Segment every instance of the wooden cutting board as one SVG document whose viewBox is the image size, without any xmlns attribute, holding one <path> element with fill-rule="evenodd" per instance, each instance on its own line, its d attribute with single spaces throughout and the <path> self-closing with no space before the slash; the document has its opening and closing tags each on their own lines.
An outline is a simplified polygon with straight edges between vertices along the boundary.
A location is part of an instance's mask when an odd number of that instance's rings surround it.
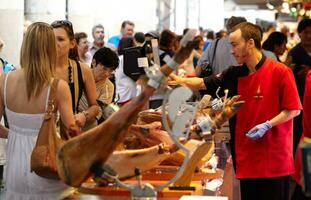
<svg viewBox="0 0 311 200">
<path fill-rule="evenodd" d="M 95 184 L 92 180 L 89 180 L 81 185 L 81 186 L 78 190 L 78 191 L 83 194 L 80 195 L 87 194 L 95 195 L 99 196 L 104 199 L 108 199 L 111 197 L 116 198 L 114 197 L 119 197 L 123 199 L 130 199 L 130 192 L 127 190 L 117 187 L 110 186 L 106 187 L 100 187 Z M 203 190 L 200 181 L 195 181 L 190 185 L 196 187 L 195 191 L 189 190 L 171 190 L 167 188 L 157 193 L 157 198 L 160 199 L 179 199 L 181 196 L 186 195 L 203 195 Z M 147 180 L 142 181 L 151 184 L 156 187 L 164 184 L 168 181 Z M 127 180 L 129 181 L 125 181 L 125 183 L 136 184 L 137 184 L 137 181 L 133 180 Z"/>
<path fill-rule="evenodd" d="M 174 166 L 159 166 L 153 169 L 142 173 L 142 179 L 145 180 L 171 180 L 175 175 L 178 169 L 178 167 Z M 207 172 L 209 173 L 201 172 L 196 172 L 193 177 L 192 180 L 193 181 L 199 181 L 209 179 L 221 178 L 223 175 L 223 171 L 218 169 L 214 172 Z"/>
</svg>

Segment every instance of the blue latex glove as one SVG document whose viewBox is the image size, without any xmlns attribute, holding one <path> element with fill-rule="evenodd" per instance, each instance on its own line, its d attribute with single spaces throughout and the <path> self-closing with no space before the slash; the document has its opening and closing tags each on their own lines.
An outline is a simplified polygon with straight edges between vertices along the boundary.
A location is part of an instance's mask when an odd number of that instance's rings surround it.
<svg viewBox="0 0 311 200">
<path fill-rule="evenodd" d="M 267 120 L 267 122 L 260 124 L 256 126 L 249 131 L 247 131 L 249 132 L 245 135 L 249 138 L 253 140 L 256 140 L 264 136 L 264 135 L 268 130 L 272 128 L 272 126 Z"/>
</svg>

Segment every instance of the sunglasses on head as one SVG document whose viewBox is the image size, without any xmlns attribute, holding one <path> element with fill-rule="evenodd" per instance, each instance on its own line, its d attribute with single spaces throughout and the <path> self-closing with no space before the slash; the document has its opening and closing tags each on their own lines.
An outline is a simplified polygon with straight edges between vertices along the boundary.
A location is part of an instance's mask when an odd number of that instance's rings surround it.
<svg viewBox="0 0 311 200">
<path fill-rule="evenodd" d="M 55 28 L 57 27 L 64 26 L 68 27 L 73 33 L 73 27 L 71 22 L 67 20 L 58 20 L 56 21 L 55 21 L 50 25 Z"/>
</svg>

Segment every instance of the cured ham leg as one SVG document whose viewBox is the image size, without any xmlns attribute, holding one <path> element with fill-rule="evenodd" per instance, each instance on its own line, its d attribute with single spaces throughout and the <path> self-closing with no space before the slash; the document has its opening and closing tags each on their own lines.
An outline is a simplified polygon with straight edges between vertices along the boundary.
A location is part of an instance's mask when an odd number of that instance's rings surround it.
<svg viewBox="0 0 311 200">
<path fill-rule="evenodd" d="M 164 164 L 168 165 L 181 166 L 184 160 L 185 156 L 184 151 L 180 150 L 178 150 L 170 155 L 170 157 L 164 161 Z M 190 155 L 192 156 L 197 149 L 199 147 L 205 142 L 197 140 L 191 139 L 184 144 L 185 147 L 190 150 Z M 196 167 L 200 168 L 209 160 L 211 155 L 207 154 L 206 155 L 200 158 L 195 165 Z"/>
<path fill-rule="evenodd" d="M 149 124 L 143 125 L 131 125 L 129 132 L 134 134 L 140 141 L 143 145 L 150 147 L 151 146 L 157 145 L 161 143 L 163 143 L 168 146 L 171 147 L 174 143 L 170 136 L 169 135 L 166 131 L 162 130 L 162 126 L 161 122 L 157 121 L 159 122 L 154 122 Z"/>
<path fill-rule="evenodd" d="M 100 125 L 76 137 L 71 139 L 61 146 L 58 152 L 57 161 L 58 172 L 61 179 L 68 185 L 76 187 L 80 186 L 90 175 L 90 168 L 94 163 L 101 162 L 105 162 L 110 155 L 125 137 L 128 128 L 134 121 L 139 113 L 155 90 L 155 89 L 149 86 L 146 86 L 143 92 L 124 106 L 117 112 L 112 115 Z M 189 56 L 191 49 L 181 48 L 176 55 L 178 60 L 182 61 Z M 163 66 L 160 71 L 167 77 L 173 70 L 167 66 Z"/>
<path fill-rule="evenodd" d="M 135 168 L 139 168 L 142 172 L 153 168 L 158 166 L 162 161 L 169 157 L 170 153 L 166 150 L 165 150 L 163 145 L 157 145 L 152 147 L 143 149 L 133 150 L 115 151 L 108 159 L 105 163 L 105 165 L 109 165 L 118 175 L 119 178 L 122 179 L 136 175 L 134 173 Z"/>
<path fill-rule="evenodd" d="M 149 85 L 153 85 L 153 87 L 146 86 L 144 90 L 140 95 L 124 106 L 117 112 L 112 115 L 100 125 L 68 141 L 60 147 L 57 157 L 57 168 L 60 178 L 69 185 L 76 187 L 80 186 L 82 182 L 88 178 L 90 174 L 90 168 L 94 163 L 105 162 L 107 159 L 117 146 L 124 138 L 127 132 L 128 127 L 136 118 L 138 114 L 145 105 L 155 90 L 158 81 L 162 80 L 162 74 L 167 77 L 177 66 L 170 68 L 167 64 L 160 69 L 162 73 L 159 74 L 155 73 L 154 77 L 150 80 Z M 183 63 L 189 56 L 196 43 L 189 42 L 180 48 L 174 56 L 174 61 L 177 63 Z"/>
<path fill-rule="evenodd" d="M 124 138 L 128 128 L 147 101 L 148 101 L 154 90 L 149 88 L 140 95 L 124 106 L 117 112 L 110 116 L 106 121 L 94 128 L 68 141 L 60 147 L 57 158 L 58 172 L 60 177 L 66 184 L 77 187 L 90 176 L 90 167 L 96 162 L 105 162 L 107 159 L 117 146 Z"/>
<path fill-rule="evenodd" d="M 147 124 L 157 121 L 162 121 L 162 112 L 156 111 L 146 110 L 141 112 L 140 112 L 138 116 L 137 124 Z"/>
</svg>

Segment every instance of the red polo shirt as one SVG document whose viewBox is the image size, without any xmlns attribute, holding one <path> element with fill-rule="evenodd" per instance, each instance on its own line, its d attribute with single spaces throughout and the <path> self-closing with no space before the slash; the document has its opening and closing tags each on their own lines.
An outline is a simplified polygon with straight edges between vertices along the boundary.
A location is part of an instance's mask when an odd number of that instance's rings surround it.
<svg viewBox="0 0 311 200">
<path fill-rule="evenodd" d="M 306 79 L 305 88 L 303 110 L 303 133 L 301 137 L 301 142 L 305 136 L 311 138 L 311 103 L 310 105 L 311 99 L 311 70 L 307 75 Z M 302 175 L 301 169 L 302 171 L 301 164 L 301 152 L 299 148 L 298 148 L 296 153 L 296 157 L 295 170 L 294 178 L 297 183 L 302 184 L 302 179 L 301 181 Z"/>
<path fill-rule="evenodd" d="M 268 59 L 266 59 L 261 67 L 254 73 L 250 75 L 238 78 L 237 94 L 241 95 L 241 100 L 245 100 L 245 103 L 237 113 L 236 119 L 235 136 L 236 168 L 236 174 L 237 178 L 263 178 L 276 177 L 288 175 L 294 173 L 294 168 L 292 152 L 293 128 L 293 121 L 291 120 L 278 125 L 269 130 L 263 137 L 255 141 L 248 138 L 245 135 L 250 129 L 259 124 L 271 119 L 277 115 L 283 110 L 297 110 L 301 109 L 301 104 L 299 99 L 297 90 L 292 72 L 288 67 L 278 62 Z"/>
</svg>

